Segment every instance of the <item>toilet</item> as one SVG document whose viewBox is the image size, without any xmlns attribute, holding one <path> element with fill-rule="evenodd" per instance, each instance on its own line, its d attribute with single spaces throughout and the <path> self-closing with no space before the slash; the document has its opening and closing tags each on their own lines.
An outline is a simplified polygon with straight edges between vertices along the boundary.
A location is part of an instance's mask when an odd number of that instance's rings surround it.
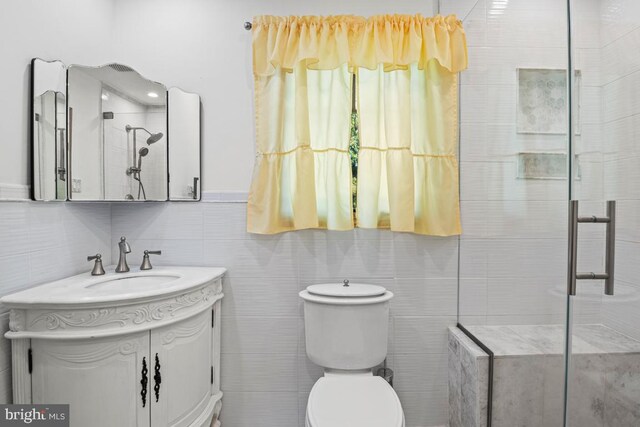
<svg viewBox="0 0 640 427">
<path fill-rule="evenodd" d="M 299 294 L 304 301 L 305 330 L 307 355 L 312 362 L 324 368 L 324 375 L 314 384 L 308 399 L 306 415 L 306 427 L 405 427 L 404 416 L 400 401 L 393 388 L 381 377 L 373 375 L 372 369 L 383 362 L 387 353 L 389 302 L 394 294 L 380 286 L 364 284 L 353 284 L 345 279 L 344 283 L 317 284 L 309 286 Z"/>
</svg>

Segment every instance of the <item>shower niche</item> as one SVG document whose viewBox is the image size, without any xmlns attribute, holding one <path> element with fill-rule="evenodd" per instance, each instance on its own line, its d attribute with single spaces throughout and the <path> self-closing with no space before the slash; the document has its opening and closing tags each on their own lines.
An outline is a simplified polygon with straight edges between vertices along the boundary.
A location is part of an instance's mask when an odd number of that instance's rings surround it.
<svg viewBox="0 0 640 427">
<path fill-rule="evenodd" d="M 147 79 L 130 66 L 114 63 L 98 66 L 71 65 L 67 67 L 59 61 L 49 62 L 34 58 L 31 64 L 32 89 L 31 126 L 33 176 L 32 199 L 44 201 L 64 200 L 75 201 L 200 201 L 201 105 L 200 96 Z"/>
</svg>

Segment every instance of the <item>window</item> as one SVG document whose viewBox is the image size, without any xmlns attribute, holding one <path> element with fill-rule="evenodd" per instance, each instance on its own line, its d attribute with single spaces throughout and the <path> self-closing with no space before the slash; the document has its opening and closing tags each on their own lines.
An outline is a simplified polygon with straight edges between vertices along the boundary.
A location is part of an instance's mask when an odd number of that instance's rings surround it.
<svg viewBox="0 0 640 427">
<path fill-rule="evenodd" d="M 385 15 L 366 18 L 352 16 L 306 17 L 256 17 L 253 26 L 253 46 L 257 156 L 247 207 L 248 232 L 268 234 L 310 228 L 348 230 L 354 227 L 379 228 L 430 235 L 454 235 L 460 233 L 457 150 L 458 126 L 457 101 L 458 73 L 467 66 L 466 41 L 462 24 L 454 16 L 426 18 L 419 15 Z"/>
<path fill-rule="evenodd" d="M 357 90 L 356 83 L 357 85 L 356 75 L 353 73 L 352 80 L 352 101 L 351 114 L 350 131 L 349 152 L 351 167 L 351 175 L 352 207 L 354 219 L 354 224 L 357 224 L 357 190 L 358 168 L 358 156 L 360 144 L 358 117 L 356 97 Z"/>
</svg>

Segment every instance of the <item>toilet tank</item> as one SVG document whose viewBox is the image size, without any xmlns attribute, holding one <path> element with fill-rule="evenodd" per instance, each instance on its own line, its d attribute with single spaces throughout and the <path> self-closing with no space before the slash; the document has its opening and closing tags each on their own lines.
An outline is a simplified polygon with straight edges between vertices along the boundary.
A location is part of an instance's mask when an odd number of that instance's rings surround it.
<svg viewBox="0 0 640 427">
<path fill-rule="evenodd" d="M 383 362 L 387 354 L 389 307 L 389 301 L 394 295 L 381 286 L 358 284 L 350 284 L 346 280 L 344 284 L 326 284 L 310 286 L 299 294 L 304 301 L 305 330 L 307 355 L 314 363 L 325 368 L 345 370 L 369 369 Z"/>
</svg>

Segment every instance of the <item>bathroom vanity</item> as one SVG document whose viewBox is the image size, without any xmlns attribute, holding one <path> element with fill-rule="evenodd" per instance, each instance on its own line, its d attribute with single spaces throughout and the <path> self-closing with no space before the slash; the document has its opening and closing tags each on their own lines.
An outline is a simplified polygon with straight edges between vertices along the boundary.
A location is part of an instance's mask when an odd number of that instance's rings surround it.
<svg viewBox="0 0 640 427">
<path fill-rule="evenodd" d="M 0 301 L 10 309 L 10 330 L 6 335 L 12 342 L 13 403 L 69 403 L 71 426 L 111 427 L 116 426 L 210 426 L 217 417 L 221 408 L 220 373 L 220 306 L 223 295 L 221 280 L 226 270 L 222 268 L 176 267 L 159 267 L 152 270 L 117 274 L 109 267 L 105 276 L 92 276 L 88 273 L 57 281 L 3 297 Z"/>
</svg>

